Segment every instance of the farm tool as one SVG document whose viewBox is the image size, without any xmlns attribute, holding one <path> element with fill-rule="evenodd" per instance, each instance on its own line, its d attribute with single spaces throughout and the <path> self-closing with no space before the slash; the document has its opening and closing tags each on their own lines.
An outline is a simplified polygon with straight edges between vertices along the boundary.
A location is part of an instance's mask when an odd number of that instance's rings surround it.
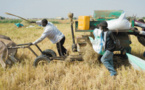
<svg viewBox="0 0 145 90">
<path fill-rule="evenodd" d="M 35 61 L 34 61 L 33 65 L 36 66 L 40 64 L 43 64 L 47 62 L 47 63 L 53 60 L 60 60 L 64 61 L 68 56 L 70 59 L 70 61 L 77 61 L 75 60 L 79 61 L 82 61 L 83 59 L 82 60 L 82 55 L 78 54 L 79 55 L 72 55 L 58 56 L 56 54 L 53 50 L 49 49 L 42 51 L 38 45 L 37 44 L 35 45 L 37 48 L 41 53 L 42 54 L 38 56 L 35 51 L 31 48 L 31 43 L 27 43 L 23 44 L 19 44 L 13 47 L 9 47 L 9 49 L 15 49 L 24 48 L 28 48 L 36 57 Z M 69 13 L 68 16 L 70 18 L 71 26 L 72 40 L 73 42 L 72 49 L 75 53 L 77 50 L 76 51 L 77 47 L 75 41 L 74 33 L 73 28 L 73 13 Z M 6 14 L 14 16 L 20 18 L 29 22 L 30 22 L 30 21 L 26 19 L 16 15 L 10 13 L 6 13 Z"/>
<path fill-rule="evenodd" d="M 93 32 L 95 28 L 98 28 L 99 23 L 105 20 L 110 20 L 118 18 L 122 13 L 124 11 L 120 10 L 118 11 L 112 10 L 96 10 L 98 11 L 94 11 L 94 17 L 90 19 L 91 18 L 87 19 L 88 18 L 86 15 L 85 19 L 86 18 L 85 20 L 87 20 L 82 22 L 82 20 L 81 22 L 82 16 L 80 20 L 78 18 L 78 21 L 75 21 L 75 32 L 90 33 L 89 35 L 83 35 L 82 33 L 82 36 L 77 37 L 77 46 L 78 46 L 77 48 L 78 52 L 82 52 L 84 47 L 87 45 L 89 40 L 88 39 L 89 36 L 93 37 Z M 119 54 L 122 55 L 124 51 L 124 50 L 128 53 L 131 53 L 131 46 L 130 48 L 131 41 L 129 35 L 135 35 L 138 39 L 138 40 L 141 44 L 145 46 L 145 43 L 142 41 L 145 41 L 145 37 L 136 33 L 131 30 L 121 30 L 120 32 L 119 30 L 117 34 L 115 30 L 114 33 L 119 41 L 120 41 L 121 46 L 125 48 L 122 50 L 123 49 L 117 49 L 114 51 L 118 51 L 122 52 Z M 134 19 L 131 20 L 132 26 L 133 27 L 135 26 Z M 79 23 L 80 21 L 80 25 Z"/>
<path fill-rule="evenodd" d="M 8 66 L 12 66 L 12 64 L 18 61 L 16 57 L 15 58 L 17 51 L 16 49 L 9 49 L 8 47 L 12 46 L 16 46 L 16 45 L 9 37 L 2 35 L 0 35 L 0 63 L 4 69 L 5 68 Z"/>
<path fill-rule="evenodd" d="M 30 21 L 24 18 L 13 14 L 6 12 L 5 14 L 17 17 L 28 22 L 30 22 Z"/>
<path fill-rule="evenodd" d="M 54 51 L 50 49 L 48 49 L 44 50 L 43 52 L 37 44 L 33 45 L 37 47 L 37 48 L 41 53 L 41 55 L 39 55 L 31 48 L 32 44 L 30 43 L 26 43 L 24 44 L 19 44 L 13 47 L 9 47 L 9 49 L 15 49 L 24 48 L 28 48 L 36 57 L 36 58 L 33 64 L 35 67 L 39 65 L 47 64 L 48 63 L 53 60 L 59 60 L 64 61 L 69 55 L 61 56 L 57 56 L 55 52 Z M 82 61 L 82 56 L 80 55 L 70 55 L 70 57 L 71 61 L 76 61 L 74 60 L 81 61 Z"/>
</svg>

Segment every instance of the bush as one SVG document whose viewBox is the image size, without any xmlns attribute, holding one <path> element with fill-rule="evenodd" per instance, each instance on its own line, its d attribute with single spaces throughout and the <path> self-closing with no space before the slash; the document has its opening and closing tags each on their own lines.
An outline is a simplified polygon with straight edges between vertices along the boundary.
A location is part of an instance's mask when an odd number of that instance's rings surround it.
<svg viewBox="0 0 145 90">
<path fill-rule="evenodd" d="M 142 19 L 145 19 L 145 17 L 142 17 Z"/>
<path fill-rule="evenodd" d="M 52 22 L 54 24 L 60 24 L 60 22 L 56 21 L 49 21 Z"/>
<path fill-rule="evenodd" d="M 5 17 L 0 16 L 1 21 L 2 20 L 6 18 Z"/>
<path fill-rule="evenodd" d="M 9 20 L 1 20 L 0 23 L 19 23 L 23 21 L 19 19 L 11 19 Z"/>
</svg>

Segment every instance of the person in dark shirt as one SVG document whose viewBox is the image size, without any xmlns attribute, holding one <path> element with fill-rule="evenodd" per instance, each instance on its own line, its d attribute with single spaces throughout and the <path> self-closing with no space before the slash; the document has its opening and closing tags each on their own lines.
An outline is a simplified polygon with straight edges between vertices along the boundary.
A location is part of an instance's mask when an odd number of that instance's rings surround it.
<svg viewBox="0 0 145 90">
<path fill-rule="evenodd" d="M 103 39 L 104 44 L 103 45 L 105 49 L 105 52 L 101 58 L 101 61 L 109 71 L 111 76 L 116 76 L 117 74 L 116 70 L 114 69 L 113 60 L 113 52 L 115 49 L 116 45 L 115 38 L 111 30 L 110 32 L 107 27 L 108 25 L 106 21 L 102 21 L 99 25 L 99 29 L 103 30 L 102 31 L 101 36 Z"/>
</svg>

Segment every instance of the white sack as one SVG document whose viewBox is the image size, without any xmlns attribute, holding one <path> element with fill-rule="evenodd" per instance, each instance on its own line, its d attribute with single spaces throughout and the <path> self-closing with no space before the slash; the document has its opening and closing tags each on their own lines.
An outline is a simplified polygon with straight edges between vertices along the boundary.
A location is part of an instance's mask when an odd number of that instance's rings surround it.
<svg viewBox="0 0 145 90">
<path fill-rule="evenodd" d="M 130 29 L 131 28 L 131 24 L 126 18 L 126 17 L 125 13 L 122 13 L 120 17 L 117 19 L 115 19 L 107 21 L 108 25 L 108 29 L 111 30 L 123 30 Z"/>
<path fill-rule="evenodd" d="M 95 39 L 94 39 L 91 37 L 89 37 L 90 41 L 95 52 L 101 55 L 105 54 L 104 53 L 103 41 L 101 41 L 101 32 L 103 32 L 99 29 L 95 29 L 93 32 Z"/>
</svg>

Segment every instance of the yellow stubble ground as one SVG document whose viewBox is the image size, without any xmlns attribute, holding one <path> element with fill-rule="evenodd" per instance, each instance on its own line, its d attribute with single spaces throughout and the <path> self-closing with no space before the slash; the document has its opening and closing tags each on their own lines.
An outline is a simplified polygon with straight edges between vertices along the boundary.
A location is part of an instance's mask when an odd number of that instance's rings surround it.
<svg viewBox="0 0 145 90">
<path fill-rule="evenodd" d="M 36 57 L 34 56 L 32 52 L 27 49 L 19 49 L 17 53 L 18 58 L 21 60 L 21 63 L 17 63 L 10 68 L 3 70 L 1 66 L 0 69 L 0 90 L 122 90 L 126 89 L 131 90 L 144 90 L 145 86 L 145 76 L 143 71 L 138 71 L 134 70 L 131 66 L 125 66 L 123 65 L 116 69 L 118 73 L 118 75 L 116 78 L 112 78 L 109 74 L 108 70 L 105 68 L 103 64 L 83 62 L 78 62 L 68 63 L 60 61 L 56 62 L 51 62 L 49 65 L 45 66 L 40 66 L 36 68 L 33 67 L 33 62 Z M 25 43 L 32 42 L 39 38 L 40 37 L 42 32 L 43 32 L 43 28 L 37 26 L 33 28 L 17 28 L 12 24 L 0 24 L 0 34 L 8 36 L 16 43 L 19 44 Z M 71 48 L 72 42 L 70 26 L 69 24 L 55 24 L 60 31 L 63 32 L 66 37 L 66 40 L 64 45 L 70 52 L 72 54 Z M 132 50 L 132 54 L 134 54 L 143 58 L 142 54 L 145 50 L 145 49 L 142 45 L 138 43 L 137 39 L 135 36 L 131 36 L 132 44 L 131 43 Z M 49 49 L 51 49 L 57 52 L 56 47 L 56 45 L 51 43 L 48 39 L 46 39 L 42 41 L 42 42 L 38 44 L 42 50 Z M 33 49 L 40 55 L 39 51 L 36 47 L 32 46 Z M 78 36 L 86 33 L 75 33 L 76 36 Z M 89 50 L 88 53 L 89 55 Z"/>
</svg>

